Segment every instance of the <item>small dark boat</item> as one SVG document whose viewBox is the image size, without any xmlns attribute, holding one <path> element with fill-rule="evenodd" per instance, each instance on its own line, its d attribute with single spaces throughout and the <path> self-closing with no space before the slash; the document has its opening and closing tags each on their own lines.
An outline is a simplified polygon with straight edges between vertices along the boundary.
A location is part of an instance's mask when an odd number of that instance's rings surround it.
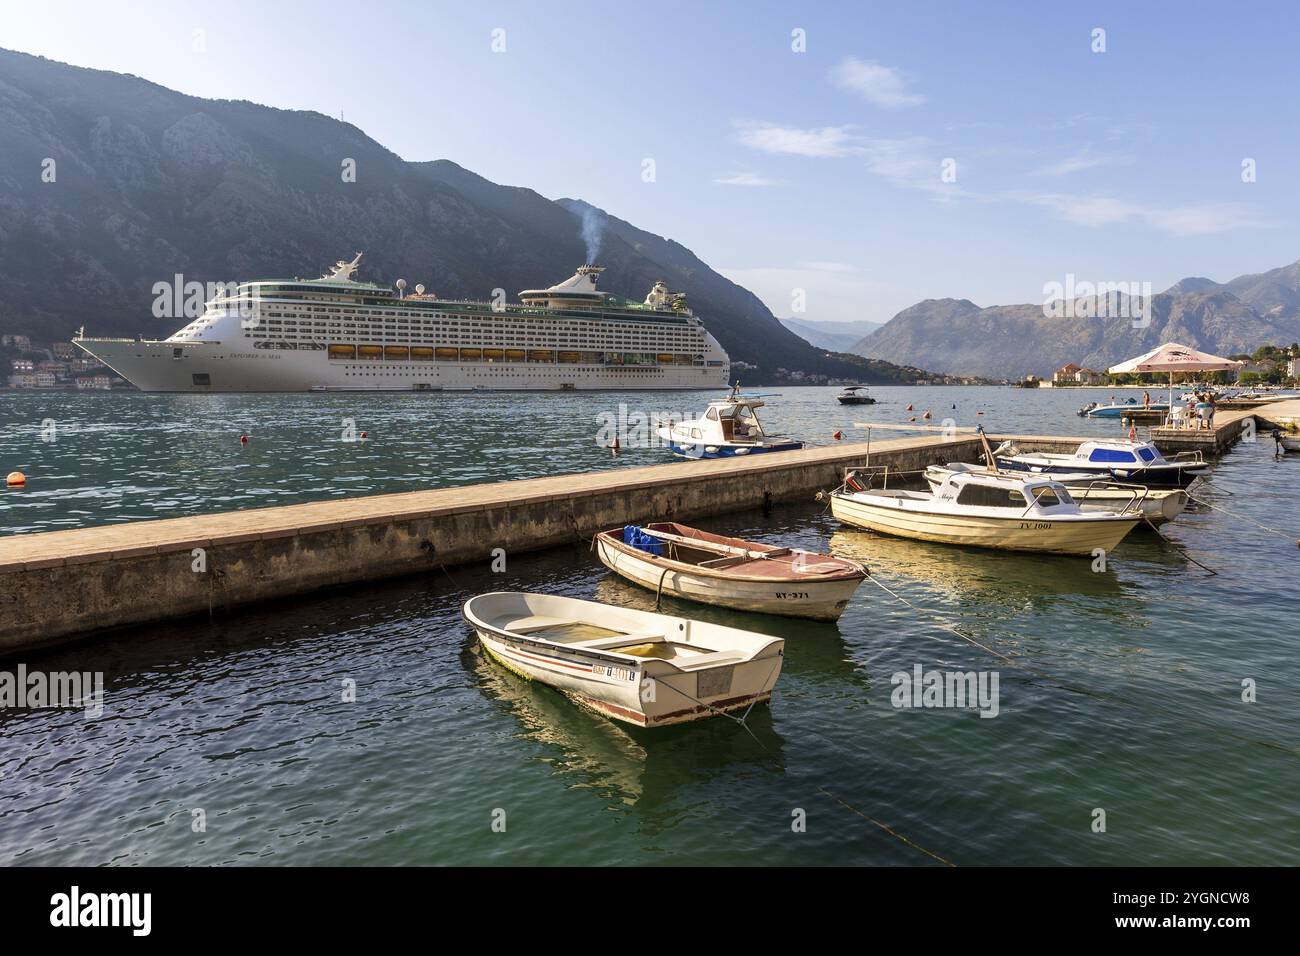
<svg viewBox="0 0 1300 956">
<path fill-rule="evenodd" d="M 857 385 L 845 388 L 838 398 L 839 403 L 846 405 L 867 405 L 876 403 L 876 399 L 870 396 L 866 386 Z"/>
</svg>

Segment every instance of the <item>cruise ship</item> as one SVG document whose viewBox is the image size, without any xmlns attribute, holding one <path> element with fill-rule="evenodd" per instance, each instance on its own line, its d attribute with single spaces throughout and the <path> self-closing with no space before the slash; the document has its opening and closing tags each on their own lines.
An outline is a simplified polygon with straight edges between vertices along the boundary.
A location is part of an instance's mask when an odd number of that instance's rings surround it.
<svg viewBox="0 0 1300 956">
<path fill-rule="evenodd" d="M 74 343 L 146 392 L 557 390 L 602 389 L 715 389 L 727 386 L 731 364 L 724 349 L 686 305 L 683 297 L 660 280 L 640 304 L 597 289 L 601 266 L 583 264 L 571 278 L 549 288 L 521 291 L 519 303 L 442 300 L 419 285 L 408 295 L 404 279 L 391 288 L 354 279 L 362 254 L 338 263 L 318 280 L 247 281 L 207 302 L 202 315 L 163 341 L 93 338 L 79 332 Z"/>
</svg>

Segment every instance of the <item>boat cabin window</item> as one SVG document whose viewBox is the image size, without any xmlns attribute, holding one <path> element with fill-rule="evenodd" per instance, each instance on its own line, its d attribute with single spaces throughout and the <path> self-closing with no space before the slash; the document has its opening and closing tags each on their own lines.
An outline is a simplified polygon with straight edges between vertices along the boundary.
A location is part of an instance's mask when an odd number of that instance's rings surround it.
<svg viewBox="0 0 1300 956">
<path fill-rule="evenodd" d="M 1096 448 L 1090 454 L 1089 461 L 1103 463 L 1132 463 L 1136 460 L 1131 452 L 1116 449 Z"/>
<path fill-rule="evenodd" d="M 757 436 L 760 432 L 756 416 L 752 409 L 747 406 L 739 406 L 735 412 L 735 421 L 733 432 L 736 438 L 752 437 Z"/>
<path fill-rule="evenodd" d="M 964 486 L 959 493 L 957 499 L 958 504 L 982 507 L 1009 508 L 1026 508 L 1027 502 L 1020 488 L 1007 488 L 970 483 Z"/>
<path fill-rule="evenodd" d="M 1064 504 L 1072 504 L 1073 500 L 1066 489 L 1062 487 L 1042 486 L 1031 492 L 1040 507 L 1046 508 Z"/>
<path fill-rule="evenodd" d="M 1142 460 L 1149 463 L 1155 460 L 1156 454 L 1151 448 L 1139 448 L 1138 453 Z"/>
<path fill-rule="evenodd" d="M 705 417 L 713 421 L 718 421 L 719 419 L 718 413 L 716 408 L 709 408 L 707 412 Z"/>
</svg>

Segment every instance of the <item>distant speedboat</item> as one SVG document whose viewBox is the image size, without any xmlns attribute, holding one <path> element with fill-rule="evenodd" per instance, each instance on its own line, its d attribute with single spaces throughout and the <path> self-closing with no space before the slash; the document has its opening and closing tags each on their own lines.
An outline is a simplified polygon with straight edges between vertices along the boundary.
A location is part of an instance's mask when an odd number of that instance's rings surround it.
<svg viewBox="0 0 1300 956">
<path fill-rule="evenodd" d="M 837 396 L 838 403 L 846 405 L 868 405 L 876 403 L 876 399 L 871 397 L 866 386 L 856 385 L 847 387 Z"/>
<path fill-rule="evenodd" d="M 1138 513 L 1083 512 L 1064 485 L 1048 477 L 988 472 L 953 472 L 932 492 L 855 488 L 854 476 L 830 496 L 832 514 L 843 523 L 886 534 L 926 541 L 997 549 L 1091 556 L 1098 548 L 1110 551 L 1142 520 Z"/>
<path fill-rule="evenodd" d="M 804 442 L 779 436 L 767 435 L 759 421 L 755 410 L 765 405 L 760 396 L 741 396 L 738 382 L 727 398 L 710 402 L 702 417 L 677 423 L 662 422 L 655 431 L 678 457 L 696 459 L 720 458 L 803 449 Z"/>
<path fill-rule="evenodd" d="M 1039 453 L 1020 454 L 1009 441 L 994 452 L 999 467 L 1005 470 L 1054 475 L 1084 473 L 1156 488 L 1186 488 L 1209 468 L 1199 452 L 1183 453 L 1171 460 L 1164 457 L 1154 444 L 1148 441 L 1106 440 L 1094 440 L 1081 443 L 1073 454 Z"/>
<path fill-rule="evenodd" d="M 662 522 L 639 527 L 631 525 L 596 534 L 595 543 L 599 559 L 610 569 L 633 583 L 674 597 L 747 611 L 824 620 L 837 620 L 868 571 L 858 562 L 823 554 L 773 546 L 709 533 L 676 523 Z"/>
<path fill-rule="evenodd" d="M 1134 398 L 1121 403 L 1103 404 L 1092 402 L 1079 409 L 1078 413 L 1079 417 L 1118 419 L 1139 416 L 1162 417 L 1169 412 L 1169 406 L 1167 402 L 1153 402 L 1148 405 L 1138 402 Z"/>
<path fill-rule="evenodd" d="M 783 639 L 711 623 L 552 595 L 522 592 L 496 592 L 476 596 L 465 603 L 462 612 L 488 653 L 510 671 L 555 687 L 580 704 L 612 718 L 641 727 L 683 723 L 768 701 L 783 664 Z"/>
<path fill-rule="evenodd" d="M 1079 473 L 1071 474 L 1052 474 L 1052 479 L 1065 485 L 1080 508 L 1086 512 L 1117 512 L 1134 511 L 1156 525 L 1172 520 L 1184 512 L 1189 500 L 1188 493 L 1180 489 L 1157 489 L 1135 484 L 1114 481 L 1092 474 Z M 935 465 L 925 468 L 924 477 L 934 491 L 949 475 L 960 472 L 981 472 L 986 470 L 985 466 L 972 463 L 949 463 L 943 466 Z"/>
</svg>

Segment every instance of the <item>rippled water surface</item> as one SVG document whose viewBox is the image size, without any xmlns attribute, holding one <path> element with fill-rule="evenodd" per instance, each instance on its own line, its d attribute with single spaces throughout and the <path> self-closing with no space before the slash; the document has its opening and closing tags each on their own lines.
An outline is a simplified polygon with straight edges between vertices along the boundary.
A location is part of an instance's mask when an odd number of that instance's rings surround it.
<svg viewBox="0 0 1300 956">
<path fill-rule="evenodd" d="M 105 713 L 0 710 L 0 862 L 33 864 L 376 863 L 818 863 L 923 864 L 1165 864 L 1295 863 L 1300 836 L 1300 707 L 1295 618 L 1298 455 L 1277 461 L 1264 441 L 1224 456 L 1196 495 L 1205 501 L 1157 535 L 1134 531 L 1099 574 L 1084 560 L 969 551 L 891 539 L 838 526 L 814 501 L 709 520 L 710 530 L 862 558 L 911 608 L 868 581 L 836 626 L 677 605 L 672 610 L 786 637 L 786 664 L 771 705 L 751 713 L 747 728 L 723 718 L 659 731 L 633 731 L 581 710 L 548 688 L 524 682 L 484 659 L 458 614 L 462 601 L 486 589 L 534 589 L 649 608 L 654 596 L 609 576 L 584 547 L 511 557 L 504 575 L 476 566 L 146 628 L 25 660 L 32 668 L 105 672 Z M 0 495 L 0 533 L 6 534 L 659 462 L 659 449 L 628 449 L 616 460 L 594 440 L 606 415 L 699 409 L 708 396 L 662 393 L 523 395 L 178 396 L 0 393 L 0 470 L 24 469 L 30 486 Z M 1118 435 L 1121 426 L 1076 419 L 1074 408 L 1106 392 L 878 388 L 879 406 L 841 409 L 828 389 L 782 389 L 765 414 L 767 425 L 825 445 L 858 422 L 900 423 L 924 413 L 1006 432 Z M 994 720 L 957 710 L 899 710 L 890 703 L 892 673 L 924 669 L 997 671 L 1001 706 Z M 1242 702 L 1245 680 L 1257 682 L 1257 701 Z M 1092 832 L 1097 808 L 1106 811 L 1106 833 Z M 366 441 L 343 441 L 347 418 Z M 343 702 L 344 682 L 355 681 L 356 702 Z M 506 832 L 492 830 L 496 810 L 504 811 Z M 980 648 L 941 625 L 958 625 Z M 791 830 L 801 809 L 807 832 Z"/>
</svg>

